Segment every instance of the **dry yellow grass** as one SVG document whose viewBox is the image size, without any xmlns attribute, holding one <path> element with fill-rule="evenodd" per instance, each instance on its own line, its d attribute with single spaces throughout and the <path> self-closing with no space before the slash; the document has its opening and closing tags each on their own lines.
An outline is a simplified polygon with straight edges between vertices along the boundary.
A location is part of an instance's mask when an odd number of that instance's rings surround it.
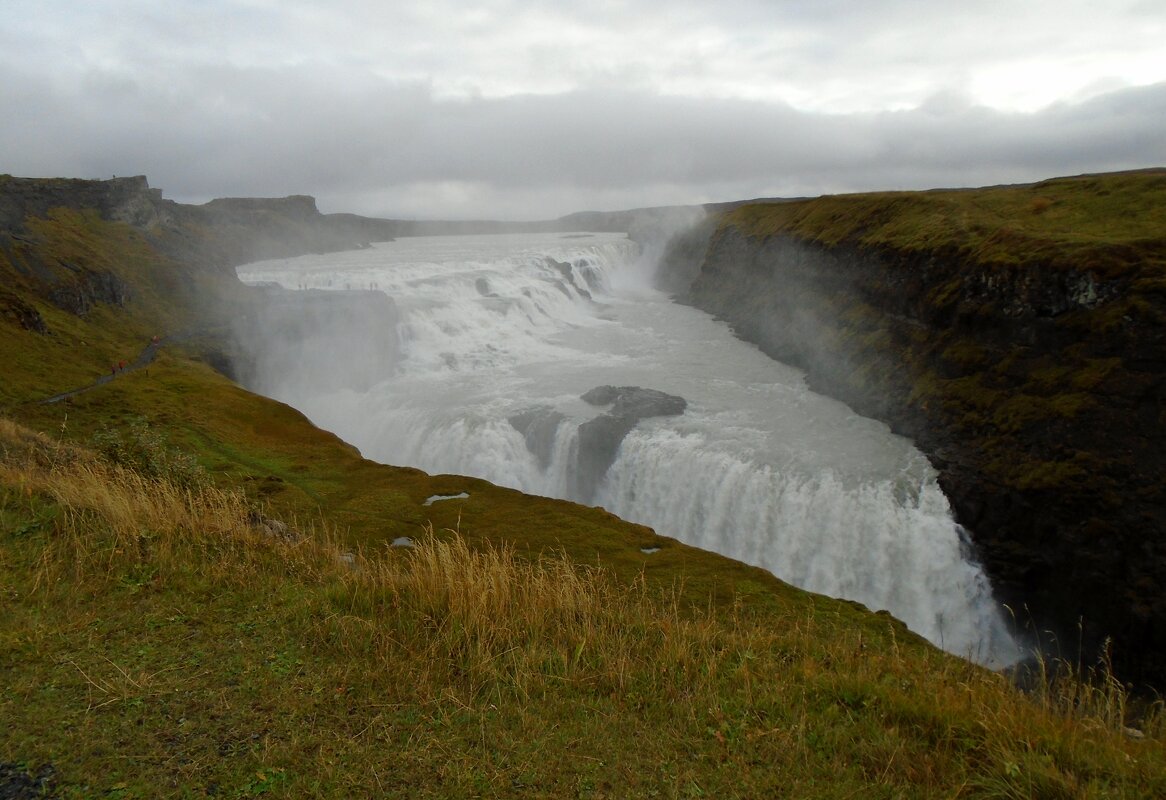
<svg viewBox="0 0 1166 800">
<path fill-rule="evenodd" d="M 1066 676 L 1024 696 L 1002 677 L 916 643 L 872 640 L 870 630 L 807 611 L 763 614 L 745 605 L 691 607 L 679 587 L 661 591 L 642 579 L 620 582 L 598 565 L 580 565 L 555 552 L 527 559 L 505 544 L 473 546 L 453 530 L 430 530 L 411 547 L 350 551 L 324 521 L 293 525 L 303 536 L 283 537 L 266 533 L 242 495 L 208 486 L 183 490 L 0 420 L 0 480 L 5 518 L 29 521 L 0 542 L 11 613 L 0 637 L 12 656 L 9 695 L 0 705 L 13 724 L 0 738 L 0 762 L 17 750 L 62 761 L 63 779 L 82 796 L 116 788 L 125 796 L 197 796 L 211 786 L 230 786 L 233 796 L 349 796 L 385 792 L 385 776 L 409 775 L 400 796 L 732 796 L 1149 797 L 1166 790 L 1166 757 L 1160 716 L 1142 718 L 1142 739 L 1130 738 L 1123 687 Z M 265 732 L 243 760 L 224 757 L 238 734 L 259 727 Z M 111 759 L 106 741 L 137 751 L 131 763 Z M 176 765 L 173 741 L 181 734 L 187 756 Z M 202 720 L 202 732 L 181 733 L 191 718 Z"/>
</svg>

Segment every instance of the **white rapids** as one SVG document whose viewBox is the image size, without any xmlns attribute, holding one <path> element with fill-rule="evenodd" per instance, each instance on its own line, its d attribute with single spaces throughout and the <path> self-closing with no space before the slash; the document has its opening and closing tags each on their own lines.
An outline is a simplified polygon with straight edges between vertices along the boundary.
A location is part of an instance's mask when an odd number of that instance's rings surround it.
<svg viewBox="0 0 1166 800">
<path fill-rule="evenodd" d="M 254 263 L 238 269 L 248 283 L 276 283 L 290 289 L 376 289 L 395 302 L 398 355 L 390 376 L 364 391 L 337 388 L 308 375 L 265 374 L 261 350 L 252 388 L 293 405 L 376 460 L 437 472 L 473 475 L 524 491 L 592 503 L 679 540 L 762 567 L 794 585 L 892 612 L 913 630 L 951 652 L 994 666 L 1015 662 L 1021 655 L 927 460 L 907 439 L 807 388 L 801 372 L 768 358 L 717 321 L 650 288 L 652 268 L 623 234 L 512 234 L 407 238 L 358 251 Z M 606 411 L 582 401 L 579 396 L 599 385 L 644 387 L 686 399 L 684 414 L 642 418 L 620 443 L 609 468 L 589 482 L 592 496 L 578 497 L 578 426 Z M 537 415 L 542 424 L 522 433 L 510 419 L 525 413 Z"/>
</svg>

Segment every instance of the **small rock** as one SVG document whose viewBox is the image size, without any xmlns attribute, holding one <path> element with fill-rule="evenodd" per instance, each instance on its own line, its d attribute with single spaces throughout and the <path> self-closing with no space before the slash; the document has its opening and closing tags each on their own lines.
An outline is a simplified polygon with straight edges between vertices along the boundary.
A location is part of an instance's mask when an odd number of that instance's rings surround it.
<svg viewBox="0 0 1166 800">
<path fill-rule="evenodd" d="M 255 530 L 271 538 L 287 542 L 298 542 L 304 538 L 302 534 L 282 521 L 269 517 L 257 511 L 251 511 L 247 517 L 248 524 Z"/>
<path fill-rule="evenodd" d="M 31 800 L 51 796 L 50 792 L 55 772 L 53 764 L 44 764 L 34 773 L 27 772 L 20 764 L 0 762 L 0 798 L 7 800 Z"/>
<path fill-rule="evenodd" d="M 423 504 L 425 506 L 430 506 L 434 503 L 439 501 L 459 499 L 466 499 L 469 497 L 468 493 L 462 492 L 461 493 L 452 495 L 434 495 L 429 497 Z"/>
</svg>

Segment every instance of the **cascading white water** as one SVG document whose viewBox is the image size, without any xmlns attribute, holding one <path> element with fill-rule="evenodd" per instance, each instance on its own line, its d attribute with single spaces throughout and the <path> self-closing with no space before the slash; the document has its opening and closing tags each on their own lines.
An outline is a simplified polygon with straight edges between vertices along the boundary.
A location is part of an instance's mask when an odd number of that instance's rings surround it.
<svg viewBox="0 0 1166 800">
<path fill-rule="evenodd" d="M 361 392 L 311 380 L 312 362 L 299 365 L 308 375 L 267 374 L 262 368 L 263 341 L 253 341 L 260 364 L 254 388 L 294 405 L 377 460 L 440 472 L 473 475 L 525 491 L 593 503 L 673 537 L 765 568 L 795 585 L 889 610 L 914 630 L 952 652 L 989 664 L 1011 663 L 1019 656 L 980 568 L 968 558 L 968 548 L 926 459 L 904 438 L 807 389 L 800 372 L 769 359 L 708 316 L 652 290 L 636 246 L 621 235 L 519 235 L 408 238 L 360 251 L 252 264 L 239 269 L 245 281 L 278 283 L 288 288 L 377 289 L 395 300 L 400 351 L 392 376 Z M 580 427 L 615 410 L 586 403 L 580 396 L 600 385 L 644 387 L 686 399 L 684 414 L 641 418 L 624 436 L 607 442 L 581 435 Z"/>
</svg>

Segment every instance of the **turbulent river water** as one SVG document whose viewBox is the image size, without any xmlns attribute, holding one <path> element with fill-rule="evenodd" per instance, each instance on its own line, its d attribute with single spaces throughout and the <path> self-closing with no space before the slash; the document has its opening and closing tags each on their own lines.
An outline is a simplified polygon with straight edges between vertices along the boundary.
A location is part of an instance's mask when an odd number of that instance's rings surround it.
<svg viewBox="0 0 1166 800">
<path fill-rule="evenodd" d="M 376 460 L 436 472 L 472 475 L 525 491 L 598 505 L 677 539 L 759 566 L 797 586 L 888 610 L 914 630 L 951 652 L 994 666 L 1015 661 L 1019 652 L 926 458 L 906 439 L 807 388 L 801 372 L 770 359 L 715 320 L 652 289 L 652 265 L 623 234 L 411 237 L 357 251 L 250 264 L 238 269 L 244 282 L 278 284 L 290 289 L 373 289 L 388 294 L 395 306 L 392 374 L 360 391 L 339 387 L 287 367 L 257 372 L 253 388 L 293 405 Z M 599 386 L 638 387 L 656 392 L 624 392 L 622 398 L 582 396 Z M 347 348 L 339 347 L 333 359 L 343 365 Z"/>
</svg>

